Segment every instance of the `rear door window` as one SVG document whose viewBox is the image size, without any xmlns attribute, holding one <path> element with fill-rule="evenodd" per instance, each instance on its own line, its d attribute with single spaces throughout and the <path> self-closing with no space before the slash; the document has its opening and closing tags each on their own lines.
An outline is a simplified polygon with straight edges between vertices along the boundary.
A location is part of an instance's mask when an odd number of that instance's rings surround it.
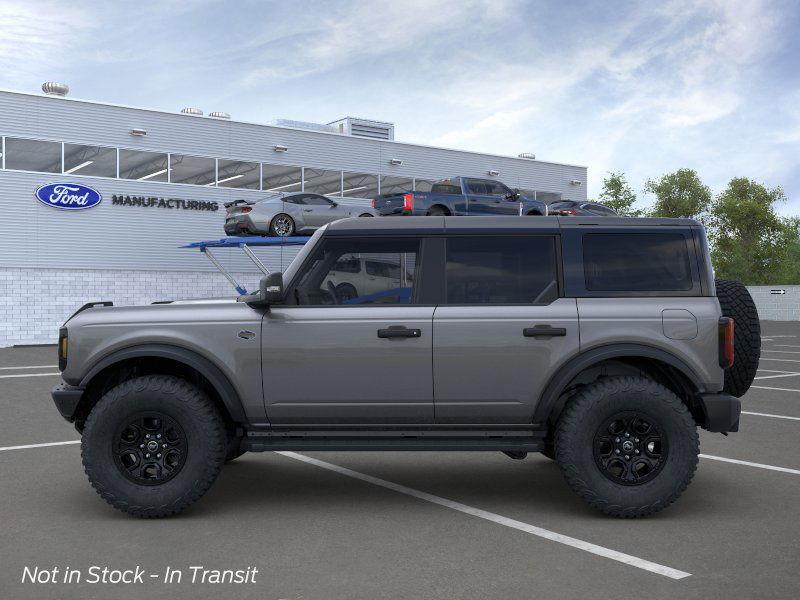
<svg viewBox="0 0 800 600">
<path fill-rule="evenodd" d="M 558 297 L 556 252 L 554 236 L 541 235 L 537 236 L 499 236 L 448 238 L 446 252 L 446 299 L 448 304 L 455 305 L 508 304 L 548 304 Z"/>
<path fill-rule="evenodd" d="M 627 292 L 690 291 L 694 285 L 686 239 L 681 233 L 592 233 L 583 235 L 583 258 L 586 289 L 590 291 Z"/>
</svg>

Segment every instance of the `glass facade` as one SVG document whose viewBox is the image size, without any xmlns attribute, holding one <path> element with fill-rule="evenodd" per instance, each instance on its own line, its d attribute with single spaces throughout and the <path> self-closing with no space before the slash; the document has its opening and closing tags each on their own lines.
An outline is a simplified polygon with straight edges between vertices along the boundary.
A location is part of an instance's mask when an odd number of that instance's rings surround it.
<svg viewBox="0 0 800 600">
<path fill-rule="evenodd" d="M 311 192 L 328 196 L 358 199 L 374 198 L 380 194 L 394 194 L 412 191 L 429 192 L 436 180 L 383 174 L 361 173 L 304 166 L 284 165 L 189 155 L 39 140 L 6 136 L 0 138 L 3 150 L 0 165 L 4 169 L 170 183 L 279 192 Z M 550 202 L 561 198 L 561 194 L 541 191 L 523 190 L 525 194 Z"/>
</svg>

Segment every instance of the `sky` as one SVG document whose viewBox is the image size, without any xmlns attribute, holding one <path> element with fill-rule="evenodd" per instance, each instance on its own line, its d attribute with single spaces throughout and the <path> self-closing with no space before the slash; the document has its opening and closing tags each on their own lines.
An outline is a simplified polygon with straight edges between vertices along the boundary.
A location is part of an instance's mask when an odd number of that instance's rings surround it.
<svg viewBox="0 0 800 600">
<path fill-rule="evenodd" d="M 789 199 L 778 208 L 783 215 L 800 215 L 800 35 L 800 2 L 756 0 L 663 0 L 659 2 L 476 0 L 348 0 L 323 2 L 174 0 L 117 2 L 0 0 L 0 89 L 37 92 L 44 80 L 69 83 L 71 97 L 174 111 L 186 106 L 230 112 L 234 119 L 266 123 L 276 117 L 325 123 L 347 115 L 394 122 L 399 141 L 509 155 L 532 151 L 538 159 L 588 166 L 588 197 L 597 196 L 607 171 L 624 171 L 643 207 L 653 200 L 642 192 L 645 181 L 683 167 L 695 169 L 716 194 L 735 176 L 748 176 L 770 187 L 782 186 Z"/>
</svg>

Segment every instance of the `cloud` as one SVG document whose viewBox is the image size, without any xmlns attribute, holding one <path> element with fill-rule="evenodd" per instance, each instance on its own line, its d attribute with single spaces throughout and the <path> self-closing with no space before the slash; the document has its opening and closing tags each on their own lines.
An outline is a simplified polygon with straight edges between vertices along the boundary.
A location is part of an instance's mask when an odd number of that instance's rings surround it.
<svg viewBox="0 0 800 600">
<path fill-rule="evenodd" d="M 78 49 L 85 40 L 85 35 L 91 27 L 91 21 L 82 9 L 70 4 L 59 2 L 35 2 L 24 0 L 0 0 L 0 77 L 14 88 L 13 82 L 37 75 L 41 78 L 46 73 L 54 72 L 59 73 L 68 65 L 71 53 Z"/>
</svg>

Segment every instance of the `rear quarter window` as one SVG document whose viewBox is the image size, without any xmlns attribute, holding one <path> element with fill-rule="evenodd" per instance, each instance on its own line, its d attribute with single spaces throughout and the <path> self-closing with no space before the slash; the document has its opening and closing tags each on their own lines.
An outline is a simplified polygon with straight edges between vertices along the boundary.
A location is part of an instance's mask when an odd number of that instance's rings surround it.
<svg viewBox="0 0 800 600">
<path fill-rule="evenodd" d="M 583 235 L 583 258 L 585 283 L 587 291 L 629 292 L 688 291 L 694 286 L 686 238 L 681 233 L 593 233 Z"/>
</svg>

